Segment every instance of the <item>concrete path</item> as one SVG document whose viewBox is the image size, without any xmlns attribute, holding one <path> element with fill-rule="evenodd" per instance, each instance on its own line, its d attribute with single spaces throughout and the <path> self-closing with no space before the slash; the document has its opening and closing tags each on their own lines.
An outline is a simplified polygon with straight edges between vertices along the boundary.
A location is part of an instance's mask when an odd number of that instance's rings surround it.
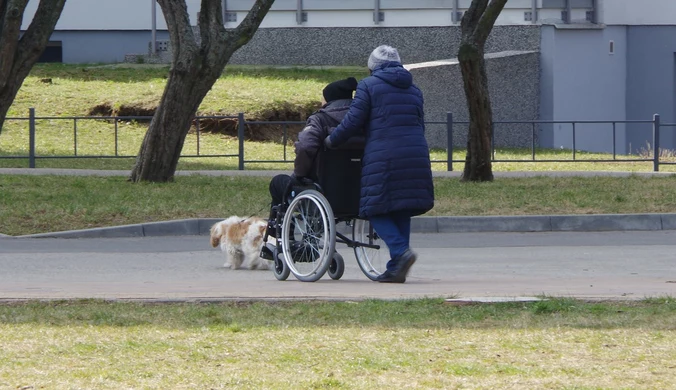
<svg viewBox="0 0 676 390">
<path fill-rule="evenodd" d="M 224 255 L 208 245 L 208 228 L 216 219 L 181 220 L 64 232 L 53 232 L 17 238 L 0 235 L 0 300 L 92 298 L 162 301 L 171 300 L 276 299 L 312 298 L 339 299 L 438 297 L 484 298 L 547 295 L 595 299 L 638 299 L 676 294 L 676 214 L 462 217 L 419 217 L 414 219 L 412 243 L 420 257 L 404 286 L 373 283 L 361 273 L 351 252 L 345 247 L 338 247 L 346 261 L 346 273 L 340 281 L 333 281 L 327 276 L 314 283 L 302 283 L 291 277 L 285 282 L 277 281 L 271 271 L 233 271 L 222 267 Z M 557 176 L 655 176 L 672 174 L 647 172 L 495 172 L 496 177 Z M 0 168 L 0 174 L 126 176 L 129 172 L 58 169 L 28 169 Z M 176 175 L 253 176 L 272 176 L 282 171 L 179 171 Z M 459 177 L 460 172 L 433 172 L 436 177 Z"/>
<path fill-rule="evenodd" d="M 412 234 L 412 245 L 420 256 L 405 285 L 381 284 L 369 281 L 360 271 L 352 253 L 343 245 L 338 248 L 346 262 L 346 273 L 340 281 L 333 281 L 327 276 L 314 283 L 299 282 L 291 276 L 284 282 L 277 281 L 271 271 L 230 270 L 223 268 L 223 253 L 209 246 L 208 237 L 200 236 L 87 239 L 0 239 L 0 300 L 90 298 L 162 301 L 171 300 L 278 299 L 308 298 L 339 299 L 438 297 L 517 297 L 543 294 L 557 296 L 596 299 L 638 299 L 661 296 L 676 296 L 676 231 L 648 231 L 644 232 L 588 232 Z"/>
</svg>

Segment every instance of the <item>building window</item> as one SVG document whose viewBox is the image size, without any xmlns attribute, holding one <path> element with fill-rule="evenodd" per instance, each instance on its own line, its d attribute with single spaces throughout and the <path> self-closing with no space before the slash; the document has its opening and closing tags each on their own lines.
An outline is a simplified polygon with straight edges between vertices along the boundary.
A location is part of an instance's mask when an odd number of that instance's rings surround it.
<svg viewBox="0 0 676 390">
<path fill-rule="evenodd" d="M 49 63 L 54 62 L 59 63 L 63 62 L 63 54 L 62 41 L 49 41 L 37 62 L 42 63 Z"/>
<path fill-rule="evenodd" d="M 595 11 L 586 11 L 586 21 L 593 23 L 594 21 L 594 15 Z"/>
<path fill-rule="evenodd" d="M 235 12 L 226 12 L 226 22 L 237 22 L 237 13 Z"/>
<path fill-rule="evenodd" d="M 610 40 L 609 43 L 609 54 L 611 55 L 615 53 L 615 45 L 613 40 Z"/>
</svg>

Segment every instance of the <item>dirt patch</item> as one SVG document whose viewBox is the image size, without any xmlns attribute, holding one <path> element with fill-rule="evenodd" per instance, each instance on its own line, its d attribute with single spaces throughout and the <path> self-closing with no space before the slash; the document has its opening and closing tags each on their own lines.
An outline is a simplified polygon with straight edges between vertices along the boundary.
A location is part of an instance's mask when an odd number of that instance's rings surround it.
<svg viewBox="0 0 676 390">
<path fill-rule="evenodd" d="M 246 123 L 244 131 L 244 140 L 283 143 L 286 139 L 287 143 L 295 141 L 299 132 L 303 129 L 307 117 L 320 107 L 321 103 L 317 102 L 309 107 L 301 107 L 288 104 L 283 104 L 251 116 L 246 116 Z M 157 107 L 151 104 L 127 105 L 121 105 L 117 107 L 107 102 L 96 105 L 89 110 L 87 116 L 131 117 L 150 117 L 154 115 Z M 202 118 L 193 122 L 190 133 L 197 131 L 198 125 L 201 132 L 221 134 L 233 137 L 238 137 L 238 118 Z M 300 122 L 298 123 L 270 123 L 268 122 Z M 209 116 L 210 114 L 201 113 L 200 116 Z M 144 119 L 136 119 L 141 123 Z"/>
<path fill-rule="evenodd" d="M 112 103 L 107 102 L 96 105 L 88 111 L 87 115 L 92 116 L 105 116 L 128 117 L 152 117 L 155 113 L 157 107 L 152 104 L 143 104 L 121 105 L 116 108 Z M 136 119 L 142 121 L 145 119 Z M 151 119 L 147 119 L 148 122 Z"/>
</svg>

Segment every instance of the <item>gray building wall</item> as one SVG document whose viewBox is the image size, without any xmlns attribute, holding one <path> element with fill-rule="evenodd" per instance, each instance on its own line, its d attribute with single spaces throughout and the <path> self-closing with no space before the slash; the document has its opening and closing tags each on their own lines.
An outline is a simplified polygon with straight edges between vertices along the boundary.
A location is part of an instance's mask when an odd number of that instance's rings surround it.
<svg viewBox="0 0 676 390">
<path fill-rule="evenodd" d="M 530 121 L 538 119 L 539 107 L 539 53 L 534 51 L 526 52 L 513 52 L 490 53 L 486 55 L 486 69 L 494 121 Z M 426 128 L 426 137 L 431 148 L 445 148 L 447 144 L 447 126 L 445 125 L 447 112 L 453 113 L 453 121 L 468 121 L 469 117 L 461 72 L 457 60 L 450 60 L 411 65 L 410 70 L 413 75 L 415 84 L 422 90 L 425 100 L 425 120 L 429 122 L 443 122 L 443 124 L 428 124 Z M 537 141 L 537 132 L 533 133 L 533 126 L 529 124 L 495 124 L 494 129 L 495 146 L 531 147 L 534 136 Z M 457 146 L 465 146 L 467 142 L 468 124 L 455 123 L 453 127 L 453 143 Z"/>
<path fill-rule="evenodd" d="M 675 123 L 676 117 L 676 26 L 628 26 L 627 96 L 626 105 L 627 119 L 634 120 L 650 119 L 656 113 L 660 114 L 662 122 Z M 648 140 L 652 143 L 652 136 L 649 125 L 640 126 L 634 125 L 628 128 L 627 141 L 635 151 L 637 147 L 645 147 Z M 676 149 L 676 128 L 663 128 L 661 132 L 661 148 Z"/>
<path fill-rule="evenodd" d="M 560 29 L 554 26 L 543 26 L 541 49 L 541 93 L 540 120 L 567 121 L 622 121 L 626 119 L 625 109 L 627 98 L 626 84 L 627 76 L 627 35 L 625 26 L 614 26 L 601 29 Z M 613 142 L 613 123 L 601 124 L 579 124 L 575 124 L 575 147 L 579 150 L 606 152 L 612 152 Z M 541 146 L 549 148 L 573 148 L 573 124 L 554 124 L 541 126 Z M 625 153 L 628 148 L 626 137 L 625 125 L 616 123 L 616 152 Z M 609 52 L 610 41 L 614 41 L 614 55 Z"/>
<path fill-rule="evenodd" d="M 49 41 L 62 41 L 63 63 L 114 63 L 123 62 L 126 54 L 147 54 L 149 50 L 149 44 L 151 40 L 151 31 L 79 31 L 55 31 Z M 169 39 L 166 31 L 157 32 L 158 40 Z"/>
<path fill-rule="evenodd" d="M 273 28 L 259 29 L 250 42 L 235 53 L 231 59 L 230 64 L 283 65 L 320 65 L 365 66 L 370 52 L 380 44 L 388 44 L 398 48 L 405 64 L 455 57 L 459 46 L 460 30 L 458 26 L 444 27 L 384 27 L 350 28 Z M 126 54 L 147 54 L 152 32 L 148 31 L 55 31 L 50 40 L 63 42 L 63 63 L 123 62 Z M 510 50 L 538 50 L 540 43 L 539 26 L 496 26 L 486 45 L 486 53 Z M 169 40 L 167 30 L 159 30 L 157 40 Z"/>
</svg>

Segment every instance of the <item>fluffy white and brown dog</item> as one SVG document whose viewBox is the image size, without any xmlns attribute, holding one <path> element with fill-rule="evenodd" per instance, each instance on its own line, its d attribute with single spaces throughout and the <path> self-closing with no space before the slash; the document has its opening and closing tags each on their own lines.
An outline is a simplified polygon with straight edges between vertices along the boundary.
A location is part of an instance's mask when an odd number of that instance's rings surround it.
<svg viewBox="0 0 676 390">
<path fill-rule="evenodd" d="M 262 246 L 264 244 L 263 239 L 267 225 L 267 221 L 261 218 L 255 217 L 244 218 L 236 216 L 232 216 L 224 220 L 216 223 L 210 228 L 210 241 L 213 248 L 219 247 L 225 253 L 226 257 L 224 267 L 229 267 L 234 270 L 239 268 L 258 269 L 268 269 L 268 265 L 267 260 L 259 257 Z"/>
</svg>

